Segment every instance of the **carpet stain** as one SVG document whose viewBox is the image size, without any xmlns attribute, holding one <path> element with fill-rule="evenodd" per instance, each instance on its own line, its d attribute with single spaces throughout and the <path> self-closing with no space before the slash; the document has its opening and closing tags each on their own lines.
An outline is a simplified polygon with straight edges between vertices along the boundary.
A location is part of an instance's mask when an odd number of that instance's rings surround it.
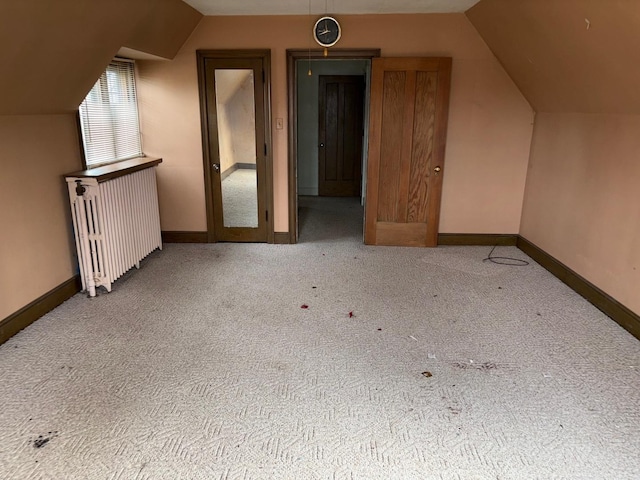
<svg viewBox="0 0 640 480">
<path fill-rule="evenodd" d="M 50 432 L 49 431 L 47 435 L 39 435 L 36 439 L 32 441 L 34 448 L 38 449 L 42 448 L 46 445 L 54 438 L 58 436 L 58 432 L 57 431 L 55 432 Z"/>
<path fill-rule="evenodd" d="M 464 370 L 473 370 L 486 371 L 498 369 L 498 365 L 492 362 L 476 363 L 472 363 L 454 362 L 452 365 L 457 368 Z"/>
<path fill-rule="evenodd" d="M 426 371 L 422 372 L 422 374 L 423 376 L 428 378 L 433 376 L 431 372 L 427 371 Z"/>
</svg>

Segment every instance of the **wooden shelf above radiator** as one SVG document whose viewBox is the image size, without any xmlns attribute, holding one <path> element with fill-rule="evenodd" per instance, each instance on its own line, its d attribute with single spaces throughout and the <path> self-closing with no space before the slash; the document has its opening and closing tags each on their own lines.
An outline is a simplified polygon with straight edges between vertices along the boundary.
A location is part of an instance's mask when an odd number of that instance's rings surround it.
<svg viewBox="0 0 640 480">
<path fill-rule="evenodd" d="M 71 173 L 64 175 L 65 178 L 71 177 L 82 178 L 91 178 L 96 179 L 98 183 L 104 182 L 116 178 L 144 169 L 156 166 L 162 162 L 162 158 L 150 157 L 139 157 L 99 167 Z"/>
</svg>

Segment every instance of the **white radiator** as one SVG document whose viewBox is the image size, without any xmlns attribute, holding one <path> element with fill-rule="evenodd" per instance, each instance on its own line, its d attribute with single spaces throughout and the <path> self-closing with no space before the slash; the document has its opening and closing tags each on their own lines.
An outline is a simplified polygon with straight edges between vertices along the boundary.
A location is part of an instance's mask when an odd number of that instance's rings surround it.
<svg viewBox="0 0 640 480">
<path fill-rule="evenodd" d="M 112 283 L 134 266 L 139 268 L 141 260 L 157 248 L 162 248 L 155 168 L 148 168 L 103 182 L 93 178 L 66 176 L 70 198 L 77 251 L 83 288 L 92 297 L 96 295 L 96 287 L 103 286 L 111 292 Z"/>
</svg>

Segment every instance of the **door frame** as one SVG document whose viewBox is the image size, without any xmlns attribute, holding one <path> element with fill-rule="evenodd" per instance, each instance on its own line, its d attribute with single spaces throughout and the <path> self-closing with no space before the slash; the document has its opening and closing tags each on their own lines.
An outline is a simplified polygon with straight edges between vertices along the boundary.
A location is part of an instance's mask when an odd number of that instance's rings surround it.
<svg viewBox="0 0 640 480">
<path fill-rule="evenodd" d="M 307 59 L 334 59 L 369 60 L 381 56 L 381 49 L 333 49 L 329 50 L 329 56 L 325 58 L 324 49 L 287 49 L 287 85 L 288 107 L 288 177 L 289 239 L 288 243 L 295 244 L 298 240 L 298 217 L 297 212 L 298 206 L 297 193 L 297 88 L 296 61 Z"/>
<path fill-rule="evenodd" d="M 260 59 L 262 63 L 264 116 L 263 122 L 266 153 L 265 158 L 265 167 L 266 173 L 264 181 L 266 196 L 267 233 L 267 243 L 274 243 L 273 202 L 273 167 L 272 144 L 271 105 L 271 49 L 219 50 L 196 50 L 197 60 L 198 84 L 200 104 L 202 142 L 205 189 L 206 218 L 207 222 L 207 243 L 213 243 L 217 242 L 215 229 L 213 195 L 212 181 L 214 177 L 210 160 L 210 129 L 207 108 L 205 76 L 206 72 L 205 63 L 207 59 L 245 59 L 249 58 Z"/>
</svg>

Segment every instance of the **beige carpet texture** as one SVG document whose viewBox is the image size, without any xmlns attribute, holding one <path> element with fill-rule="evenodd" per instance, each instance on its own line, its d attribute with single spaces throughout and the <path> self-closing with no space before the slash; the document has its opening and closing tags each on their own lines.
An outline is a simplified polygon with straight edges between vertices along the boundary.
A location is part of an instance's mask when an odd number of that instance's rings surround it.
<svg viewBox="0 0 640 480">
<path fill-rule="evenodd" d="M 241 227 L 258 228 L 258 223 L 257 173 L 255 169 L 246 169 L 242 168 L 234 171 L 221 182 L 223 209 L 223 223 L 225 227 Z"/>
<path fill-rule="evenodd" d="M 91 299 L 78 294 L 0 346 L 0 480 L 57 479 L 150 480 L 154 479 L 491 480 L 542 479 L 629 480 L 640 479 L 640 342 L 514 247 L 498 247 L 494 254 L 528 260 L 530 265 L 515 267 L 483 262 L 491 247 L 440 247 L 433 249 L 363 246 L 361 210 L 357 199 L 300 198 L 301 243 L 294 245 L 240 244 L 167 244 L 114 284 L 114 290 Z"/>
</svg>

